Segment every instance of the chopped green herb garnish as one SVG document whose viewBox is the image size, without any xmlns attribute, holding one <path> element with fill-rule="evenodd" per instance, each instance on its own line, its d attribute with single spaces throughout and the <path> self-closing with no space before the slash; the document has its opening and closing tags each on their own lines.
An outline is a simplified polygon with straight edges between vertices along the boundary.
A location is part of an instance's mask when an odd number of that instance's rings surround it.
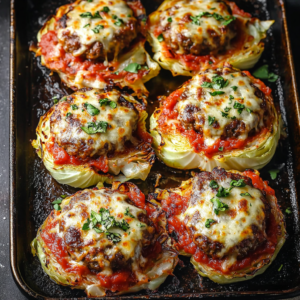
<svg viewBox="0 0 300 300">
<path fill-rule="evenodd" d="M 233 99 L 235 98 L 231 95 L 230 94 L 229 99 L 230 99 L 229 104 L 231 104 Z"/>
<path fill-rule="evenodd" d="M 112 241 L 113 243 L 117 243 L 121 241 L 121 235 L 117 233 L 109 232 L 105 232 L 106 235 L 108 239 Z"/>
<path fill-rule="evenodd" d="M 235 91 L 239 88 L 236 86 L 231 86 L 231 88 Z"/>
<path fill-rule="evenodd" d="M 210 187 L 215 189 L 219 187 L 218 183 L 214 180 L 211 180 L 209 186 L 210 184 Z"/>
<path fill-rule="evenodd" d="M 132 73 L 138 73 L 138 69 L 139 70 L 141 69 L 141 65 L 137 63 L 131 63 L 125 68 L 123 69 L 126 71 Z"/>
<path fill-rule="evenodd" d="M 84 26 L 82 27 L 85 28 L 87 27 L 90 26 L 90 23 L 89 23 Z"/>
<path fill-rule="evenodd" d="M 218 75 L 214 75 L 212 78 L 212 82 L 208 82 L 206 81 L 202 83 L 201 87 L 217 89 L 221 89 L 225 87 L 229 84 L 229 81 L 224 79 L 222 76 Z M 223 91 L 222 94 L 224 93 Z"/>
<path fill-rule="evenodd" d="M 229 207 L 227 204 L 226 204 L 220 201 L 218 198 L 215 197 L 210 200 L 213 204 L 213 209 L 215 214 L 218 215 L 220 211 L 224 211 L 230 208 Z"/>
<path fill-rule="evenodd" d="M 244 193 L 239 194 L 242 196 L 244 196 L 253 197 L 247 192 Z"/>
<path fill-rule="evenodd" d="M 119 18 L 115 15 L 112 15 L 113 20 L 114 19 L 115 19 Z"/>
<path fill-rule="evenodd" d="M 205 222 L 205 226 L 206 228 L 210 228 L 210 226 L 214 223 L 216 223 L 216 221 L 212 219 L 207 219 Z"/>
<path fill-rule="evenodd" d="M 227 118 L 229 118 L 228 115 L 229 114 L 221 111 L 222 117 Z"/>
<path fill-rule="evenodd" d="M 56 104 L 57 104 L 59 100 L 59 95 L 57 95 L 52 98 L 52 99 L 55 105 Z"/>
<path fill-rule="evenodd" d="M 172 18 L 170 17 L 166 20 L 170 23 L 172 22 Z"/>
<path fill-rule="evenodd" d="M 211 61 L 207 62 L 210 64 L 213 64 L 213 62 Z"/>
<path fill-rule="evenodd" d="M 244 179 L 238 179 L 240 180 L 235 181 L 237 180 L 232 180 L 230 184 L 230 186 L 237 187 L 244 187 L 246 186 L 246 182 L 245 184 Z"/>
<path fill-rule="evenodd" d="M 67 101 L 67 97 L 65 96 L 59 101 L 64 102 L 62 101 Z"/>
<path fill-rule="evenodd" d="M 90 12 L 85 12 L 79 15 L 81 16 L 79 17 L 86 18 L 90 17 L 91 19 L 92 15 Z"/>
<path fill-rule="evenodd" d="M 211 125 L 215 122 L 215 117 L 208 116 L 208 124 Z"/>
<path fill-rule="evenodd" d="M 288 207 L 285 211 L 285 213 L 290 214 L 292 213 L 292 211 L 290 207 Z"/>
<path fill-rule="evenodd" d="M 79 107 L 75 104 L 74 104 L 72 105 L 71 106 L 72 110 L 77 110 L 78 108 Z"/>
<path fill-rule="evenodd" d="M 142 21 L 142 22 L 146 22 L 147 20 L 147 18 L 143 18 Z"/>
<path fill-rule="evenodd" d="M 130 18 L 131 16 L 131 14 L 128 14 L 127 17 Z"/>
<path fill-rule="evenodd" d="M 141 228 L 146 227 L 146 225 L 141 223 L 138 223 L 137 226 Z"/>
<path fill-rule="evenodd" d="M 225 93 L 226 92 L 220 91 L 213 91 L 215 92 L 210 92 L 208 93 L 212 96 L 221 95 Z"/>
<path fill-rule="evenodd" d="M 279 267 L 278 272 L 280 272 L 283 267 L 283 264 Z"/>
<path fill-rule="evenodd" d="M 132 218 L 136 218 L 130 213 L 129 208 L 130 207 L 127 207 L 125 213 L 123 214 Z"/>
<path fill-rule="evenodd" d="M 251 114 L 253 111 L 251 109 L 247 108 L 246 107 L 246 111 Z"/>
<path fill-rule="evenodd" d="M 273 170 L 269 170 L 270 175 L 272 180 L 275 180 L 277 177 L 278 172 L 279 174 L 279 170 L 277 169 L 271 169 Z"/>
<path fill-rule="evenodd" d="M 165 39 L 164 38 L 162 34 L 160 34 L 157 38 L 158 41 L 161 42 Z"/>
<path fill-rule="evenodd" d="M 54 204 L 54 206 L 53 206 L 56 211 L 60 211 L 61 210 L 61 206 L 58 204 Z"/>
<path fill-rule="evenodd" d="M 229 107 L 225 107 L 224 111 L 227 112 L 228 112 L 232 109 Z"/>
<path fill-rule="evenodd" d="M 98 115 L 100 112 L 101 111 L 92 105 L 88 103 L 85 103 L 84 106 L 89 114 L 92 116 Z"/>
<path fill-rule="evenodd" d="M 222 152 L 224 149 L 224 147 L 219 147 L 218 150 Z"/>
<path fill-rule="evenodd" d="M 112 108 L 116 108 L 117 107 L 117 103 L 108 99 L 109 98 L 103 98 L 105 99 L 101 99 L 99 100 L 100 106 L 107 105 L 108 105 Z"/>
<path fill-rule="evenodd" d="M 104 12 L 108 13 L 110 11 L 109 7 L 105 6 L 104 8 L 103 6 L 102 12 Z"/>
<path fill-rule="evenodd" d="M 86 223 L 83 224 L 82 229 L 83 230 L 85 231 L 90 229 L 90 223 L 91 223 L 89 218 L 88 218 Z"/>
<path fill-rule="evenodd" d="M 87 0 L 87 2 L 93 2 L 93 0 Z"/>
<path fill-rule="evenodd" d="M 193 21 L 191 23 L 195 25 L 198 25 L 199 27 L 200 23 L 200 17 L 198 16 L 192 17 L 194 16 L 190 16 L 190 19 Z"/>
<path fill-rule="evenodd" d="M 260 67 L 253 72 L 253 76 L 260 79 L 268 79 L 268 81 L 273 82 L 274 82 L 278 79 L 278 75 L 275 74 L 271 72 L 270 74 L 268 65 L 264 65 Z"/>
<path fill-rule="evenodd" d="M 84 126 L 80 128 L 85 132 L 90 135 L 92 134 L 99 133 L 105 133 L 107 129 L 108 123 L 104 121 L 101 121 L 97 122 L 87 122 L 87 126 Z"/>
<path fill-rule="evenodd" d="M 98 25 L 93 29 L 91 30 L 95 33 L 99 33 L 100 30 L 104 28 L 104 26 L 102 25 Z"/>
<path fill-rule="evenodd" d="M 119 71 L 116 71 L 111 74 L 113 74 L 118 75 L 119 73 Z"/>
<path fill-rule="evenodd" d="M 66 118 L 73 116 L 71 115 L 73 114 L 69 112 L 66 114 Z"/>
<path fill-rule="evenodd" d="M 238 112 L 240 115 L 245 108 L 245 105 L 238 102 L 235 102 L 233 107 L 238 110 Z"/>
<path fill-rule="evenodd" d="M 221 186 L 218 190 L 217 195 L 215 196 L 220 197 L 225 197 L 229 196 L 230 192 L 232 188 L 232 187 L 227 189 Z"/>
<path fill-rule="evenodd" d="M 116 22 L 114 24 L 117 26 L 122 26 L 123 22 L 123 20 L 119 18 L 118 18 Z"/>
</svg>

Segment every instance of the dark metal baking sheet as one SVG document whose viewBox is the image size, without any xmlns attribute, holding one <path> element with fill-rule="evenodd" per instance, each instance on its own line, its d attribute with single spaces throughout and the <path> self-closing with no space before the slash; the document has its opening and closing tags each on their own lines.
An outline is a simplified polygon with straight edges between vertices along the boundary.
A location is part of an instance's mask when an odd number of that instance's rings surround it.
<svg viewBox="0 0 300 300">
<path fill-rule="evenodd" d="M 36 155 L 30 144 L 30 140 L 35 138 L 35 130 L 39 117 L 45 113 L 52 104 L 51 98 L 56 94 L 64 95 L 72 92 L 62 85 L 57 75 L 51 76 L 49 71 L 40 65 L 40 61 L 28 50 L 31 41 L 36 41 L 36 33 L 49 15 L 55 12 L 56 8 L 66 2 L 62 0 L 11 0 L 11 90 L 10 167 L 10 198 L 11 266 L 14 277 L 23 292 L 36 299 L 85 299 L 84 292 L 60 286 L 52 282 L 42 271 L 38 259 L 32 257 L 29 245 L 39 227 L 52 209 L 51 202 L 57 195 L 74 193 L 76 189 L 60 185 L 52 179 Z M 300 227 L 298 199 L 300 184 L 300 110 L 296 87 L 294 70 L 288 35 L 284 3 L 280 0 L 241 0 L 236 2 L 243 9 L 262 19 L 275 19 L 275 23 L 266 42 L 266 49 L 258 65 L 268 63 L 273 71 L 280 75 L 280 80 L 275 83 L 268 83 L 272 89 L 276 105 L 280 107 L 288 132 L 288 138 L 280 142 L 274 158 L 261 172 L 263 178 L 270 181 L 270 185 L 274 188 L 283 212 L 288 207 L 292 207 L 292 214 L 286 216 L 288 238 L 276 259 L 264 274 L 246 282 L 227 285 L 219 285 L 199 276 L 186 258 L 181 258 L 184 264 L 175 268 L 174 277 L 170 276 L 157 292 L 146 291 L 115 298 L 128 299 L 149 299 L 230 297 L 285 298 L 300 295 Z M 187 79 L 183 77 L 172 77 L 169 72 L 162 70 L 159 76 L 146 84 L 150 93 L 148 110 L 151 114 L 157 102 L 156 96 L 169 93 Z M 162 184 L 167 187 L 178 185 L 180 180 L 188 178 L 191 172 L 173 170 L 157 162 L 145 183 L 136 182 L 146 193 L 153 190 L 153 185 L 156 173 L 161 173 L 163 177 Z M 160 4 L 158 0 L 142 0 L 149 14 Z M 279 168 L 280 174 L 276 180 L 270 180 L 268 169 Z M 282 270 L 277 271 L 282 264 Z"/>
</svg>

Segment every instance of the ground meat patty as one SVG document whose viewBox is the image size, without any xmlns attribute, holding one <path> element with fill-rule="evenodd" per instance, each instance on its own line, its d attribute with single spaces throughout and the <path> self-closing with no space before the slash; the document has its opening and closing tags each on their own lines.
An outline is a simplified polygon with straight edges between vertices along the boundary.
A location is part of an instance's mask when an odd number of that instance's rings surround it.
<svg viewBox="0 0 300 300">
<path fill-rule="evenodd" d="M 160 19 L 164 40 L 173 51 L 179 54 L 206 55 L 211 54 L 217 54 L 223 52 L 235 35 L 235 23 L 234 21 L 225 26 L 224 23 L 225 18 L 232 18 L 230 7 L 223 2 L 212 3 L 211 1 L 205 2 L 197 0 L 191 1 L 184 0 L 177 2 L 176 6 L 170 8 L 162 12 Z M 214 5 L 214 10 L 213 12 L 208 8 Z"/>
<path fill-rule="evenodd" d="M 191 237 L 204 253 L 214 258 L 221 258 L 225 256 L 232 255 L 239 259 L 244 257 L 256 249 L 266 241 L 266 220 L 269 216 L 270 208 L 263 192 L 253 187 L 251 179 L 239 174 L 227 172 L 223 169 L 219 168 L 215 168 L 212 172 L 203 172 L 196 175 L 193 179 L 193 186 L 189 206 L 184 215 L 184 222 Z M 208 225 L 207 220 L 212 220 Z"/>
</svg>

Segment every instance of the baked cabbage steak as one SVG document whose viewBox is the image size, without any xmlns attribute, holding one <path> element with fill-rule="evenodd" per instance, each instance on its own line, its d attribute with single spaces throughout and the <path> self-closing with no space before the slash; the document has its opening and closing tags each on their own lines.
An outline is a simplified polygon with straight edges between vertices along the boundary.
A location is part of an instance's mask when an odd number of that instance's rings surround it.
<svg viewBox="0 0 300 300">
<path fill-rule="evenodd" d="M 286 240 L 286 232 L 284 218 L 277 201 L 274 190 L 268 186 L 268 182 L 262 180 L 257 171 L 247 170 L 243 172 L 233 171 L 226 172 L 223 168 L 216 168 L 211 172 L 196 173 L 193 178 L 183 182 L 180 187 L 163 190 L 157 189 L 151 201 L 159 202 L 168 217 L 168 231 L 173 240 L 174 248 L 182 255 L 191 257 L 191 262 L 200 275 L 206 277 L 219 284 L 226 284 L 250 279 L 264 272 L 274 260 Z"/>
<path fill-rule="evenodd" d="M 170 246 L 170 241 L 165 229 L 166 223 L 164 213 L 150 204 L 146 204 L 145 197 L 139 189 L 132 183 L 115 183 L 112 189 L 104 188 L 83 190 L 65 198 L 57 209 L 52 211 L 38 231 L 37 236 L 31 244 L 33 254 L 38 257 L 44 271 L 58 284 L 84 290 L 89 297 L 101 297 L 106 295 L 117 295 L 135 292 L 145 289 L 156 290 L 173 271 L 178 261 L 177 254 Z"/>
<path fill-rule="evenodd" d="M 140 103 L 127 93 L 114 90 L 108 91 L 86 88 L 64 97 L 49 110 L 46 114 L 41 117 L 36 132 L 38 138 L 31 143 L 53 178 L 62 184 L 66 184 L 74 187 L 83 188 L 95 185 L 101 182 L 111 183 L 115 180 L 124 181 L 135 178 L 145 180 L 155 159 L 155 155 L 151 145 L 152 137 L 146 132 L 145 123 L 147 116 L 144 104 Z"/>
</svg>

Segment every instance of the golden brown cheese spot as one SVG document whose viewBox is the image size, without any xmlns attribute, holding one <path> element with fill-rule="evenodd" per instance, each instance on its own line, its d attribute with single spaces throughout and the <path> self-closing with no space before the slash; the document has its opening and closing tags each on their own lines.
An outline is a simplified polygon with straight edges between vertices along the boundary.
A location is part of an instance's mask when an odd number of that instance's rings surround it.
<svg viewBox="0 0 300 300">
<path fill-rule="evenodd" d="M 243 199 L 239 201 L 238 205 L 239 211 L 242 211 L 247 212 L 248 206 L 248 201 L 245 199 Z"/>
</svg>

